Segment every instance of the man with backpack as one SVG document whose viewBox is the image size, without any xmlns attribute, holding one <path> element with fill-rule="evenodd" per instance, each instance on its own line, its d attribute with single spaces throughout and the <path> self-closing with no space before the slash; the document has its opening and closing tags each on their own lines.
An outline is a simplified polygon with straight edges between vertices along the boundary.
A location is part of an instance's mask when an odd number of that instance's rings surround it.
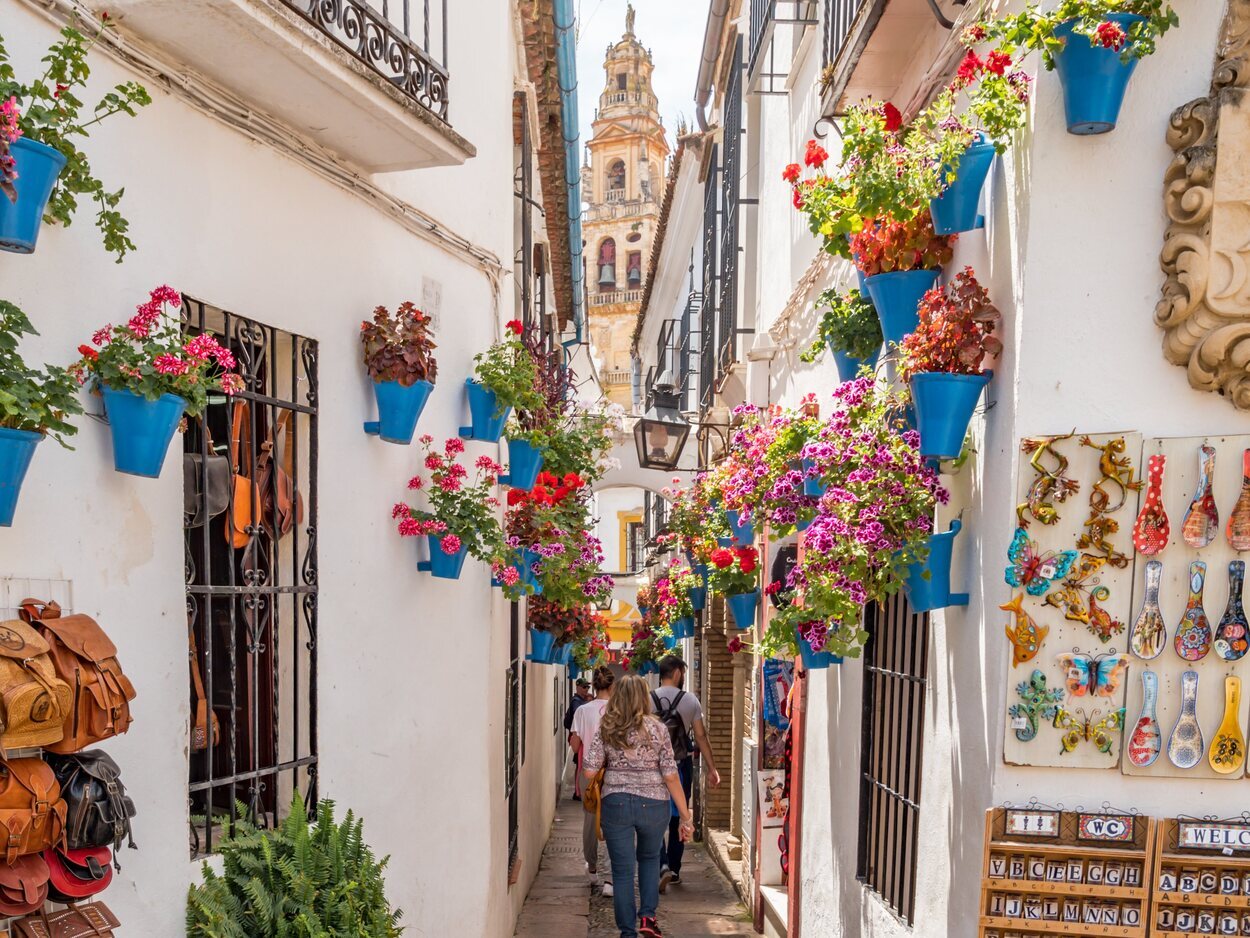
<svg viewBox="0 0 1250 938">
<path fill-rule="evenodd" d="M 677 655 L 667 655 L 659 661 L 660 685 L 651 695 L 654 712 L 669 731 L 684 791 L 689 801 L 693 782 L 693 751 L 696 746 L 705 764 L 707 782 L 710 787 L 718 787 L 720 780 L 704 723 L 702 706 L 697 696 L 682 689 L 688 668 L 686 662 Z M 668 884 L 681 884 L 680 871 L 684 849 L 679 833 L 679 819 L 675 813 L 670 822 L 660 879 L 660 892 L 666 891 Z"/>
</svg>

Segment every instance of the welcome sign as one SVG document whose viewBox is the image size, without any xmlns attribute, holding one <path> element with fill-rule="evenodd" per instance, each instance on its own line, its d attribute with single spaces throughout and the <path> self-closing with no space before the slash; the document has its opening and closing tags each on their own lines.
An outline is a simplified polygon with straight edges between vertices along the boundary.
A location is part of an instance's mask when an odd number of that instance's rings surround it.
<svg viewBox="0 0 1250 938">
<path fill-rule="evenodd" d="M 1180 821 L 1177 827 L 1177 835 L 1178 847 L 1193 849 L 1239 850 L 1250 850 L 1250 822 Z"/>
</svg>

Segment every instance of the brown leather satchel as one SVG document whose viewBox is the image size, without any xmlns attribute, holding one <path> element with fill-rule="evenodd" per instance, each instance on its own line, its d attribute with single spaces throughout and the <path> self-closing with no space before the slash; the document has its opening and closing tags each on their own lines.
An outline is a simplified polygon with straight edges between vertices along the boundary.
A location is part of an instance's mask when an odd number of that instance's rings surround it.
<svg viewBox="0 0 1250 938">
<path fill-rule="evenodd" d="M 242 461 L 249 456 L 252 429 L 250 405 L 247 401 L 236 401 L 233 411 L 230 450 L 230 464 L 233 468 L 233 493 L 232 506 L 226 520 L 225 533 L 228 542 L 236 549 L 246 547 L 251 537 L 247 528 L 259 525 L 262 506 L 261 490 L 257 482 L 247 476 Z"/>
<path fill-rule="evenodd" d="M 17 922 L 15 938 L 114 938 L 114 930 L 120 927 L 119 919 L 102 903 L 94 902 L 86 905 L 73 905 L 61 911 L 31 915 Z"/>
<path fill-rule="evenodd" d="M 0 865 L 0 916 L 22 916 L 40 909 L 49 896 L 50 869 L 42 855 L 31 854 L 19 857 L 10 864 Z"/>
<path fill-rule="evenodd" d="M 261 456 L 258 462 L 257 480 L 261 495 L 266 521 L 275 533 L 275 540 L 285 537 L 295 526 L 303 521 L 303 505 L 302 494 L 295 490 L 293 460 L 293 452 L 289 438 L 295 434 L 291 426 L 294 412 L 287 410 L 278 418 L 273 434 L 273 439 L 263 444 Z M 279 450 L 279 459 L 275 462 L 273 455 L 274 448 Z"/>
<path fill-rule="evenodd" d="M 50 644 L 34 629 L 23 620 L 0 621 L 0 749 L 9 750 L 31 747 L 50 747 L 63 739 L 67 722 L 71 714 L 73 690 L 57 673 L 50 655 Z"/>
<path fill-rule="evenodd" d="M 188 625 L 189 639 L 190 666 L 195 697 L 190 739 L 191 751 L 198 752 L 218 744 L 220 737 L 220 724 L 217 716 L 209 705 L 199 664 L 197 644 L 195 637 L 194 626 L 189 617 Z"/>
<path fill-rule="evenodd" d="M 18 758 L 0 764 L 0 849 L 2 862 L 11 863 L 19 857 L 65 845 L 66 802 L 61 798 L 61 788 L 53 769 L 40 758 Z"/>
<path fill-rule="evenodd" d="M 202 525 L 228 509 L 232 476 L 229 460 L 223 455 L 217 455 L 207 421 L 200 417 L 199 423 L 205 440 L 208 455 L 199 452 L 183 453 L 184 488 L 184 527 L 190 528 Z"/>
<path fill-rule="evenodd" d="M 29 599 L 22 600 L 21 617 L 36 628 L 49 646 L 49 654 L 57 676 L 67 683 L 72 692 L 72 699 L 63 723 L 63 735 L 60 740 L 43 746 L 50 751 L 60 753 L 76 752 L 97 742 L 126 732 L 132 721 L 129 704 L 137 695 L 133 684 L 123 672 L 116 656 L 116 647 L 96 621 L 85 614 L 62 615 L 58 603 Z"/>
</svg>

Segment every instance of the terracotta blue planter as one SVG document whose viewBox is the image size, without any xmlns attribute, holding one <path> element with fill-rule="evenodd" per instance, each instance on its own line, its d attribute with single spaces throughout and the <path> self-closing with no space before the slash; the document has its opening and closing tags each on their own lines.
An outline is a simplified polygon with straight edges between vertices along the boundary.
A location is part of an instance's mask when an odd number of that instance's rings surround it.
<svg viewBox="0 0 1250 938">
<path fill-rule="evenodd" d="M 418 570 L 431 573 L 434 577 L 450 579 L 459 579 L 467 552 L 467 547 L 463 545 L 456 552 L 449 554 L 444 552 L 441 545 L 442 537 L 438 535 L 427 535 L 430 559 L 418 562 Z"/>
<path fill-rule="evenodd" d="M 798 644 L 802 666 L 806 670 L 813 670 L 826 669 L 835 664 L 841 664 L 843 660 L 841 657 L 825 651 L 816 652 L 809 642 L 803 638 L 796 628 L 796 639 Z"/>
<path fill-rule="evenodd" d="M 363 424 L 365 433 L 379 436 L 383 441 L 403 445 L 410 445 L 419 418 L 434 387 L 429 381 L 418 381 L 406 387 L 397 381 L 378 382 L 374 381 L 374 391 L 379 417 L 379 421 L 367 421 Z"/>
<path fill-rule="evenodd" d="M 970 420 L 983 390 L 993 375 L 991 370 L 979 375 L 961 375 L 945 373 L 919 373 L 911 376 L 910 386 L 915 408 L 915 418 L 920 437 L 919 452 L 925 457 L 954 458 L 960 455 Z"/>
<path fill-rule="evenodd" d="M 658 664 L 654 661 L 646 661 L 640 668 L 638 673 L 641 675 L 658 674 L 659 670 Z"/>
<path fill-rule="evenodd" d="M 677 619 L 671 626 L 672 634 L 676 640 L 693 638 L 695 633 L 695 623 L 693 617 L 688 616 Z"/>
<path fill-rule="evenodd" d="M 1058 26 L 1053 34 L 1065 44 L 1055 56 L 1055 65 L 1062 85 L 1068 133 L 1079 135 L 1101 134 L 1111 131 L 1116 125 L 1128 83 L 1139 61 L 1135 57 L 1122 62 L 1120 52 L 1091 44 L 1088 37 L 1074 33 L 1076 20 L 1068 20 Z M 1105 19 L 1118 23 L 1126 32 L 1144 17 L 1131 14 L 1110 14 Z"/>
<path fill-rule="evenodd" d="M 755 535 L 753 525 L 750 521 L 740 522 L 740 512 L 736 510 L 725 510 L 725 516 L 731 530 L 733 544 L 744 547 L 753 545 Z"/>
<path fill-rule="evenodd" d="M 37 446 L 43 439 L 42 435 L 35 432 L 4 428 L 0 428 L 0 526 L 9 527 L 13 521 L 20 490 Z"/>
<path fill-rule="evenodd" d="M 528 660 L 537 663 L 550 664 L 555 662 L 555 634 L 547 631 L 530 628 L 528 631 L 530 639 L 530 652 L 527 656 Z"/>
<path fill-rule="evenodd" d="M 23 137 L 10 145 L 10 153 L 15 161 L 18 177 L 14 184 L 17 195 L 16 202 L 10 202 L 7 197 L 0 197 L 0 250 L 24 254 L 33 253 L 46 207 L 56 181 L 67 161 L 65 156 L 52 147 Z"/>
<path fill-rule="evenodd" d="M 855 358 L 842 351 L 830 349 L 836 366 L 840 381 L 845 382 L 855 379 L 858 375 L 861 366 L 866 365 L 871 369 L 875 369 L 880 355 L 879 349 L 867 358 L 861 359 Z"/>
<path fill-rule="evenodd" d="M 117 390 L 101 387 L 113 444 L 115 469 L 120 472 L 150 478 L 159 478 L 169 445 L 187 407 L 187 400 L 172 394 L 165 394 L 153 402 L 129 390 Z"/>
<path fill-rule="evenodd" d="M 581 675 L 582 671 L 581 667 L 574 662 L 570 662 L 567 667 L 568 680 L 576 680 Z"/>
<path fill-rule="evenodd" d="M 534 447 L 526 441 L 508 439 L 509 471 L 497 477 L 500 483 L 522 490 L 529 490 L 535 485 L 537 475 L 541 472 L 544 460 L 543 450 Z"/>
<path fill-rule="evenodd" d="M 554 663 L 566 666 L 571 665 L 573 648 L 572 643 L 567 643 L 557 647 L 554 652 L 552 657 Z"/>
<path fill-rule="evenodd" d="M 810 476 L 806 474 L 807 472 L 815 467 L 815 460 L 804 458 L 801 462 L 804 473 L 803 491 L 805 495 L 812 497 L 819 497 L 823 495 L 828 488 L 828 484 L 821 481 L 818 476 Z"/>
<path fill-rule="evenodd" d="M 664 636 L 662 640 L 665 650 L 672 651 L 676 649 L 678 645 L 678 637 L 670 632 L 670 634 Z"/>
<path fill-rule="evenodd" d="M 757 609 L 760 597 L 760 593 L 758 589 L 748 593 L 730 595 L 725 598 L 730 609 L 734 626 L 740 630 L 747 630 L 754 626 Z"/>
<path fill-rule="evenodd" d="M 706 586 L 693 587 L 687 591 L 693 611 L 702 611 L 706 605 L 707 590 Z"/>
<path fill-rule="evenodd" d="M 904 581 L 904 591 L 913 612 L 925 612 L 949 606 L 968 605 L 969 597 L 967 593 L 952 593 L 950 580 L 953 543 L 961 528 L 961 522 L 957 519 L 952 521 L 947 532 L 928 536 L 929 552 L 925 562 L 912 564 L 908 569 Z"/>
<path fill-rule="evenodd" d="M 940 270 L 912 270 L 881 273 L 867 278 L 867 289 L 877 311 L 886 343 L 898 344 L 918 327 L 918 306 L 925 293 L 936 284 Z"/>
<path fill-rule="evenodd" d="M 930 200 L 930 206 L 935 232 L 941 236 L 972 230 L 984 224 L 984 218 L 978 212 L 981 193 L 996 152 L 994 144 L 978 131 L 974 141 L 959 160 L 954 179 L 937 198 Z"/>
<path fill-rule="evenodd" d="M 520 559 L 515 563 L 522 582 L 533 587 L 534 595 L 541 595 L 543 591 L 543 585 L 533 571 L 533 564 L 541 559 L 541 555 L 532 550 L 525 548 L 520 551 Z"/>
<path fill-rule="evenodd" d="M 511 408 L 507 406 L 497 413 L 498 405 L 496 394 L 472 379 L 465 379 L 471 418 L 471 425 L 459 427 L 459 435 L 464 438 L 496 443 L 500 438 Z"/>
</svg>

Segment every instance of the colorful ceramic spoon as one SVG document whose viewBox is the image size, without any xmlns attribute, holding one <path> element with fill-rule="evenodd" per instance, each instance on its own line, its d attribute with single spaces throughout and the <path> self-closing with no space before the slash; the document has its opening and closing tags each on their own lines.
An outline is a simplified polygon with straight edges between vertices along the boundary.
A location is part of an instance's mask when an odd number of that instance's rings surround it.
<svg viewBox="0 0 1250 938">
<path fill-rule="evenodd" d="M 1240 494 L 1230 514 L 1226 530 L 1228 541 L 1233 548 L 1240 552 L 1250 550 L 1250 449 L 1243 451 L 1243 480 Z"/>
<path fill-rule="evenodd" d="M 1163 565 L 1159 560 L 1151 560 L 1146 563 L 1145 574 L 1145 595 L 1141 609 L 1130 631 L 1129 640 L 1130 649 L 1138 657 L 1148 660 L 1157 657 L 1163 649 L 1166 639 L 1166 624 L 1159 605 L 1159 595 Z"/>
<path fill-rule="evenodd" d="M 1212 634 L 1208 618 L 1203 608 L 1203 588 L 1207 566 L 1204 561 L 1193 561 L 1190 566 L 1190 596 L 1184 615 L 1176 630 L 1174 637 L 1174 645 L 1177 655 L 1188 661 L 1199 661 L 1205 656 L 1211 648 Z"/>
<path fill-rule="evenodd" d="M 1141 768 L 1149 766 L 1155 762 L 1161 752 L 1161 731 L 1158 723 L 1156 710 L 1157 706 L 1158 681 L 1156 673 L 1146 668 L 1142 673 L 1143 700 L 1141 711 L 1130 737 L 1127 750 L 1129 761 L 1135 766 Z"/>
<path fill-rule="evenodd" d="M 1216 450 L 1205 442 L 1200 449 L 1200 476 L 1193 500 L 1182 523 L 1182 538 L 1187 545 L 1195 549 L 1206 548 L 1215 538 L 1219 527 L 1218 514 L 1213 492 L 1213 482 Z"/>
<path fill-rule="evenodd" d="M 1181 712 L 1171 733 L 1168 745 L 1168 755 L 1171 762 L 1179 768 L 1188 769 L 1198 764 L 1203 752 L 1203 740 L 1201 730 L 1196 717 L 1196 699 L 1198 683 L 1198 673 L 1189 669 L 1182 674 L 1182 699 Z"/>
<path fill-rule="evenodd" d="M 1144 555 L 1151 556 L 1161 553 L 1166 547 L 1170 538 L 1170 524 L 1162 500 L 1162 483 L 1167 457 L 1161 454 L 1148 457 L 1147 484 L 1144 503 L 1134 525 L 1132 538 L 1137 551 Z"/>
<path fill-rule="evenodd" d="M 1213 739 L 1208 755 L 1210 766 L 1218 773 L 1227 775 L 1241 772 L 1245 759 L 1245 739 L 1240 726 L 1239 717 L 1241 686 L 1240 679 L 1229 674 L 1225 679 L 1225 691 L 1226 703 L 1222 721 Z"/>
<path fill-rule="evenodd" d="M 1227 607 L 1216 630 L 1213 646 L 1217 655 L 1224 660 L 1233 661 L 1241 659 L 1250 647 L 1247 638 L 1250 626 L 1243 609 L 1242 597 L 1245 568 L 1245 563 L 1239 560 L 1229 562 L 1229 583 Z"/>
</svg>

